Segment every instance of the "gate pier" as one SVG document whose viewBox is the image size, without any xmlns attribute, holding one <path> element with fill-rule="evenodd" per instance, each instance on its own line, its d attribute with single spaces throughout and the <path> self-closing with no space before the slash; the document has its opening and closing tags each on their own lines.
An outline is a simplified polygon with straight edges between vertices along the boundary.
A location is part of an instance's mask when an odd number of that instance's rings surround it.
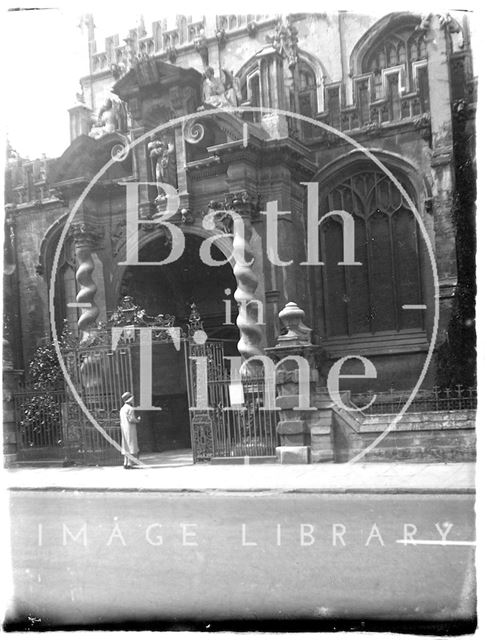
<svg viewBox="0 0 487 640">
<path fill-rule="evenodd" d="M 276 404 L 280 410 L 280 419 L 277 428 L 281 444 L 276 449 L 277 461 L 282 464 L 306 464 L 312 462 L 330 462 L 334 460 L 332 436 L 332 402 L 327 392 L 318 385 L 319 375 L 316 359 L 323 349 L 311 343 L 311 329 L 304 324 L 304 312 L 293 302 L 289 302 L 279 314 L 280 319 L 287 329 L 287 333 L 278 337 L 276 347 L 265 350 L 277 362 L 282 362 L 276 374 L 276 387 L 277 393 Z M 302 397 L 303 393 L 300 389 L 300 370 L 297 360 L 291 359 L 296 356 L 305 360 L 309 368 L 309 379 L 306 391 L 309 402 Z"/>
</svg>

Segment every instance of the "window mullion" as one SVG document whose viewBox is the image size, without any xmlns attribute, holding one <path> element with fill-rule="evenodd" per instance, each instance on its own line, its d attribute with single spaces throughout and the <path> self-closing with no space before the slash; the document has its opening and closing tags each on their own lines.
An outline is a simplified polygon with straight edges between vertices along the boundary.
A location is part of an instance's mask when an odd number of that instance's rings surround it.
<svg viewBox="0 0 487 640">
<path fill-rule="evenodd" d="M 370 214 L 365 214 L 366 216 L 364 220 L 365 234 L 366 241 L 367 269 L 368 296 L 369 322 L 370 333 L 375 333 L 375 317 L 373 303 L 372 291 L 373 291 L 371 274 L 372 260 L 370 238 L 370 231 L 369 222 Z"/>
<path fill-rule="evenodd" d="M 395 246 L 393 234 L 392 215 L 388 214 L 387 213 L 390 246 L 391 264 L 391 273 L 393 286 L 392 287 L 393 300 L 394 318 L 394 325 L 397 331 L 400 329 L 399 318 L 400 316 L 398 306 L 398 293 L 397 289 L 399 285 L 396 272 L 396 263 Z"/>
</svg>

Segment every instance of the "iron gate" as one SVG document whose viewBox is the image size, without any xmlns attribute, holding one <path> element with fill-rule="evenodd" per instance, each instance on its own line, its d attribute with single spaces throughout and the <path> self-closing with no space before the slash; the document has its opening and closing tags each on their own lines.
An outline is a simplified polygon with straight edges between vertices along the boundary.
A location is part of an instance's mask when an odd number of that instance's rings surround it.
<svg viewBox="0 0 487 640">
<path fill-rule="evenodd" d="M 213 458 L 236 457 L 275 456 L 275 449 L 277 445 L 277 425 L 280 413 L 276 410 L 264 410 L 264 399 L 265 380 L 261 377 L 251 377 L 241 378 L 241 404 L 232 406 L 230 394 L 231 378 L 224 359 L 224 341 L 208 341 L 203 345 L 196 344 L 191 338 L 187 341 L 188 375 L 188 397 L 189 401 L 193 455 L 194 462 L 207 462 Z M 207 385 L 209 410 L 196 410 L 196 362 L 193 358 L 199 356 L 207 356 Z"/>
<path fill-rule="evenodd" d="M 109 436 L 119 444 L 121 443 L 119 412 L 121 404 L 121 395 L 128 390 L 133 390 L 132 356 L 133 344 L 113 351 L 107 346 L 84 349 L 72 349 L 65 354 L 65 361 L 72 380 L 87 409 Z M 64 445 L 69 459 L 84 464 L 118 464 L 121 459 L 119 451 L 97 430 L 77 404 L 71 405 L 71 413 L 65 422 Z"/>
</svg>

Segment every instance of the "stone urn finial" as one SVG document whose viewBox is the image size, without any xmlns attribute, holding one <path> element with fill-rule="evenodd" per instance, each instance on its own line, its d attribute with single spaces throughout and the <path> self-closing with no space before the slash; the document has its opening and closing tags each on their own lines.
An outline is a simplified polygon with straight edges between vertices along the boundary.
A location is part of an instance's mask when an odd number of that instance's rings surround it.
<svg viewBox="0 0 487 640">
<path fill-rule="evenodd" d="M 278 337 L 277 342 L 279 346 L 302 345 L 311 345 L 311 329 L 304 324 L 304 311 L 297 306 L 295 302 L 289 302 L 279 314 L 279 317 L 287 330 L 287 333 Z"/>
</svg>

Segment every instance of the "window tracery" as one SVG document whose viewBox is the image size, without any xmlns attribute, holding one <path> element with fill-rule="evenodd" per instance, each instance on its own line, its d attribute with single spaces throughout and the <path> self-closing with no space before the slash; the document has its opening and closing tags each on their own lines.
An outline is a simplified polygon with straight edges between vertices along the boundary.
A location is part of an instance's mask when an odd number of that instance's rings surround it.
<svg viewBox="0 0 487 640">
<path fill-rule="evenodd" d="M 343 210 L 352 213 L 355 223 L 355 258 L 362 266 L 338 266 L 342 258 L 343 237 L 341 219 L 330 218 L 320 225 L 320 242 L 323 262 L 321 282 L 325 313 L 325 333 L 328 338 L 417 329 L 423 329 L 422 311 L 403 309 L 403 305 L 422 303 L 421 248 L 419 229 L 411 208 L 391 180 L 381 172 L 370 169 L 354 171 L 319 197 L 323 207 L 320 216 L 334 210 Z M 405 183 L 404 186 L 414 203 L 414 198 L 410 188 Z"/>
</svg>

